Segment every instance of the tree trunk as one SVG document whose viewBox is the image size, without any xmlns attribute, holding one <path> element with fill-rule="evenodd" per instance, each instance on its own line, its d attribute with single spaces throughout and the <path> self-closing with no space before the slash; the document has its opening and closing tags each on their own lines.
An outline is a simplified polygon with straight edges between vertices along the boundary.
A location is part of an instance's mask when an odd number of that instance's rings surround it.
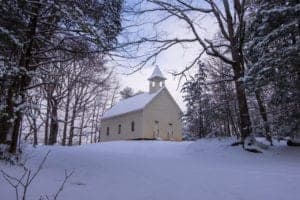
<svg viewBox="0 0 300 200">
<path fill-rule="evenodd" d="M 49 145 L 52 145 L 56 143 L 57 142 L 58 128 L 58 120 L 57 109 L 58 105 L 56 104 L 58 104 L 56 100 L 53 100 L 51 106 L 51 110 L 50 119 L 51 117 L 50 126 L 50 130 L 49 141 Z"/>
<path fill-rule="evenodd" d="M 34 131 L 33 134 L 34 134 L 34 138 L 33 145 L 34 147 L 38 145 L 38 138 L 37 133 L 37 129 L 32 130 Z"/>
<path fill-rule="evenodd" d="M 49 142 L 48 138 L 49 128 L 49 123 L 50 107 L 50 101 L 51 100 L 47 99 L 47 110 L 46 114 L 45 129 L 44 144 L 47 145 L 48 145 L 48 140 Z"/>
<path fill-rule="evenodd" d="M 8 130 L 8 125 L 7 121 L 5 117 L 0 117 L 0 131 L 1 129 L 0 134 L 0 144 L 2 144 L 6 143 L 6 141 Z"/>
<path fill-rule="evenodd" d="M 9 152 L 13 154 L 16 153 L 18 142 L 19 135 L 22 118 L 22 114 L 21 111 L 17 111 L 16 116 L 16 118 L 14 122 L 13 130 L 12 134 L 12 138 L 10 146 Z"/>
<path fill-rule="evenodd" d="M 95 118 L 96 106 L 96 102 L 94 102 L 93 110 L 92 121 L 91 131 L 90 138 L 90 143 L 93 143 L 94 127 L 95 127 Z M 96 130 L 95 133 L 96 135 Z"/>
<path fill-rule="evenodd" d="M 95 128 L 96 126 L 95 135 L 95 142 L 94 140 L 95 143 L 100 141 L 100 128 L 98 124 L 98 121 L 100 117 L 100 106 L 98 106 L 98 108 L 96 112 L 96 123 Z"/>
<path fill-rule="evenodd" d="M 243 145 L 246 138 L 251 135 L 252 130 L 247 101 L 246 95 L 245 88 L 241 79 L 244 78 L 244 72 L 245 68 L 244 66 L 243 47 L 245 27 L 245 22 L 243 21 L 244 13 L 242 6 L 238 1 L 234 1 L 234 8 L 235 6 L 237 16 L 233 18 L 230 6 L 228 0 L 223 0 L 224 9 L 226 14 L 226 24 L 228 32 L 228 38 L 230 42 L 231 54 L 233 62 L 231 65 L 234 73 L 235 79 L 235 85 L 238 104 L 241 135 L 241 142 Z M 236 17 L 239 19 L 238 28 L 234 26 Z M 224 31 L 225 31 L 223 27 L 219 27 Z"/>
<path fill-rule="evenodd" d="M 13 125 L 11 121 L 12 118 L 13 120 L 13 112 L 14 108 L 13 99 L 13 94 L 12 89 L 8 89 L 7 96 L 6 94 L 6 99 L 4 100 L 5 106 L 3 113 L 0 113 L 0 144 L 4 144 L 7 143 L 7 138 L 11 131 L 13 127 Z"/>
<path fill-rule="evenodd" d="M 244 141 L 251 133 L 252 132 L 251 127 L 251 122 L 248 110 L 248 106 L 245 91 L 245 89 L 242 82 L 241 81 L 237 79 L 238 80 L 235 80 L 236 91 L 238 103 L 239 112 L 241 132 L 241 142 L 244 143 Z"/>
<path fill-rule="evenodd" d="M 73 109 L 71 119 L 71 123 L 70 127 L 69 136 L 68 146 L 72 146 L 73 145 L 74 129 L 74 124 L 76 116 L 77 108 L 77 102 L 76 99 L 73 107 Z"/>
<path fill-rule="evenodd" d="M 82 135 L 84 123 L 85 111 L 86 109 L 84 105 L 82 116 L 81 119 L 80 131 L 79 134 L 79 145 L 81 145 L 82 141 Z"/>
<path fill-rule="evenodd" d="M 68 88 L 67 94 L 67 98 L 65 111 L 64 124 L 63 132 L 62 145 L 64 146 L 66 145 L 67 133 L 68 120 L 69 116 L 69 112 L 70 96 L 70 91 Z"/>
<path fill-rule="evenodd" d="M 38 146 L 38 138 L 37 133 L 38 131 L 37 126 L 36 119 L 33 119 L 33 138 L 34 136 L 33 140 L 34 139 L 33 144 L 34 148 L 37 144 Z"/>
<path fill-rule="evenodd" d="M 268 121 L 267 114 L 265 106 L 261 97 L 261 91 L 256 89 L 255 94 L 259 108 L 259 111 L 264 123 L 265 132 L 265 136 L 268 141 L 269 141 L 271 145 L 273 145 L 272 138 L 270 132 L 270 127 Z"/>
</svg>

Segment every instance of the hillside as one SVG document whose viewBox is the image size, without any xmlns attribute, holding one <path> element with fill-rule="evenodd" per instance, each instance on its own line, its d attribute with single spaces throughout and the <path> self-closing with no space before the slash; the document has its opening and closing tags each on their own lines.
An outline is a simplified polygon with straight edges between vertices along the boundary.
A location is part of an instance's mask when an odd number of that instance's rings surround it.
<svg viewBox="0 0 300 200">
<path fill-rule="evenodd" d="M 197 200 L 201 199 L 210 200 L 233 200 L 237 199 L 246 200 L 263 200 L 268 199 L 277 200 L 281 199 L 288 200 L 294 200 L 300 196 L 299 186 L 300 182 L 300 149 L 296 147 L 288 147 L 283 143 L 279 143 L 260 154 L 255 154 L 244 151 L 239 147 L 229 147 L 231 141 L 227 140 L 207 139 L 194 142 L 135 141 L 124 141 L 85 145 L 78 147 L 65 147 L 57 146 L 53 147 L 39 146 L 35 149 L 29 146 L 25 148 L 24 157 L 28 160 L 27 165 L 31 168 L 35 168 L 49 149 L 51 151 L 43 168 L 28 191 L 28 199 L 37 199 L 42 195 L 50 195 L 56 192 L 64 177 L 64 169 L 75 172 L 68 181 L 58 199 L 66 199 L 79 200 L 88 198 L 90 200 L 117 200 L 121 199 L 140 200 L 164 200 L 168 199 L 177 200 Z M 1 176 L 0 181 L 0 189 L 1 199 L 14 199 L 14 191 Z M 21 167 L 12 166 L 0 162 L 0 168 L 14 176 L 21 173 Z"/>
</svg>

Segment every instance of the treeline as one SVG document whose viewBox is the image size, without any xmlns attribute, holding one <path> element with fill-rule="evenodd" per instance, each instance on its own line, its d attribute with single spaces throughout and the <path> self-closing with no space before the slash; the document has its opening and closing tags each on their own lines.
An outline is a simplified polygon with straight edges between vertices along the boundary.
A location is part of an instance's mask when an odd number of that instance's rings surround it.
<svg viewBox="0 0 300 200">
<path fill-rule="evenodd" d="M 32 138 L 35 145 L 43 140 L 43 144 L 54 144 L 58 142 L 64 145 L 71 145 L 75 142 L 80 144 L 88 136 L 91 142 L 99 140 L 99 116 L 112 100 L 115 86 L 114 71 L 105 67 L 106 58 L 115 47 L 117 43 L 117 37 L 121 30 L 121 22 L 122 0 L 112 1 L 101 1 L 85 0 L 81 1 L 71 0 L 66 1 L 22 0 L 3 0 L 0 7 L 0 144 L 7 144 L 8 151 L 15 153 L 21 137 L 28 139 Z"/>
<path fill-rule="evenodd" d="M 198 72 L 187 81 L 183 88 L 184 96 L 187 106 L 187 111 L 184 117 L 190 131 L 195 137 L 218 136 L 234 136 L 241 138 L 243 130 L 240 113 L 243 108 L 239 108 L 240 104 L 237 93 L 241 91 L 237 89 L 238 83 L 243 84 L 246 100 L 246 107 L 249 118 L 250 127 L 252 136 L 265 136 L 272 143 L 272 137 L 276 136 L 277 138 L 299 134 L 300 114 L 300 33 L 299 24 L 300 4 L 296 1 L 260 1 L 250 1 L 244 9 L 245 25 L 236 34 L 244 35 L 236 45 L 240 45 L 241 50 L 239 54 L 245 69 L 239 77 L 235 72 L 235 68 L 225 61 L 221 59 L 211 57 L 198 63 Z M 226 39 L 228 29 L 224 29 L 216 38 L 219 44 L 227 44 Z M 230 50 L 223 54 L 229 54 Z"/>
<path fill-rule="evenodd" d="M 88 58 L 77 61 L 72 61 L 54 64 L 49 68 L 45 74 L 42 70 L 38 74 L 41 76 L 36 76 L 32 81 L 37 85 L 42 85 L 27 91 L 27 106 L 24 111 L 22 132 L 25 140 L 31 140 L 35 146 L 40 142 L 47 145 L 59 144 L 72 146 L 74 143 L 79 145 L 87 142 L 92 143 L 100 141 L 100 118 L 106 109 L 109 108 L 116 97 L 114 94 L 118 89 L 118 84 L 112 71 L 108 70 L 103 64 L 103 58 L 89 56 Z"/>
</svg>

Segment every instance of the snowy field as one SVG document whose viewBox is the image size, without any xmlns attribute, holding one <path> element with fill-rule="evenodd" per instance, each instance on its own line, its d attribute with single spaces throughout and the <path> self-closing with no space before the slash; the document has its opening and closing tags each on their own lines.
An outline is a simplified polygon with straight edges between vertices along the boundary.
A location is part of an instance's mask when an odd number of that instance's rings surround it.
<svg viewBox="0 0 300 200">
<path fill-rule="evenodd" d="M 135 141 L 110 142 L 76 147 L 63 147 L 59 146 L 49 147 L 40 146 L 34 150 L 31 146 L 26 148 L 25 154 L 28 159 L 27 163 L 32 169 L 39 163 L 49 149 L 51 152 L 42 170 L 32 184 L 27 199 L 36 200 L 43 194 L 51 195 L 56 192 L 64 177 L 64 169 L 75 171 L 58 198 L 64 200 L 81 200 L 85 199 L 94 200 L 227 200 L 293 200 L 300 199 L 300 147 L 288 147 L 282 143 L 268 149 L 261 154 L 255 154 L 244 151 L 239 147 L 230 147 L 228 140 L 207 139 L 194 142 Z M 14 199 L 14 191 L 0 176 L 0 200 L 7 200 Z M 20 174 L 21 170 L 19 167 L 6 165 L 1 161 L 0 168 L 12 175 Z"/>
</svg>

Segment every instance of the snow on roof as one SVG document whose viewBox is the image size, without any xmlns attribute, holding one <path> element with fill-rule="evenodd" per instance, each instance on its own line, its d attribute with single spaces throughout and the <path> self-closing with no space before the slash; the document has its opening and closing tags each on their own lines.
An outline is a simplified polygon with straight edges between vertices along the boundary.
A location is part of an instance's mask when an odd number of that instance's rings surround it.
<svg viewBox="0 0 300 200">
<path fill-rule="evenodd" d="M 102 119 L 109 118 L 120 115 L 135 111 L 142 110 L 147 104 L 151 102 L 154 98 L 163 88 L 154 93 L 145 93 L 139 94 L 135 96 L 122 100 L 115 105 L 107 111 L 104 114 L 102 118 Z"/>
<path fill-rule="evenodd" d="M 156 66 L 152 74 L 148 79 L 149 80 L 156 78 L 159 78 L 166 79 L 163 75 L 159 67 L 157 66 Z"/>
</svg>

